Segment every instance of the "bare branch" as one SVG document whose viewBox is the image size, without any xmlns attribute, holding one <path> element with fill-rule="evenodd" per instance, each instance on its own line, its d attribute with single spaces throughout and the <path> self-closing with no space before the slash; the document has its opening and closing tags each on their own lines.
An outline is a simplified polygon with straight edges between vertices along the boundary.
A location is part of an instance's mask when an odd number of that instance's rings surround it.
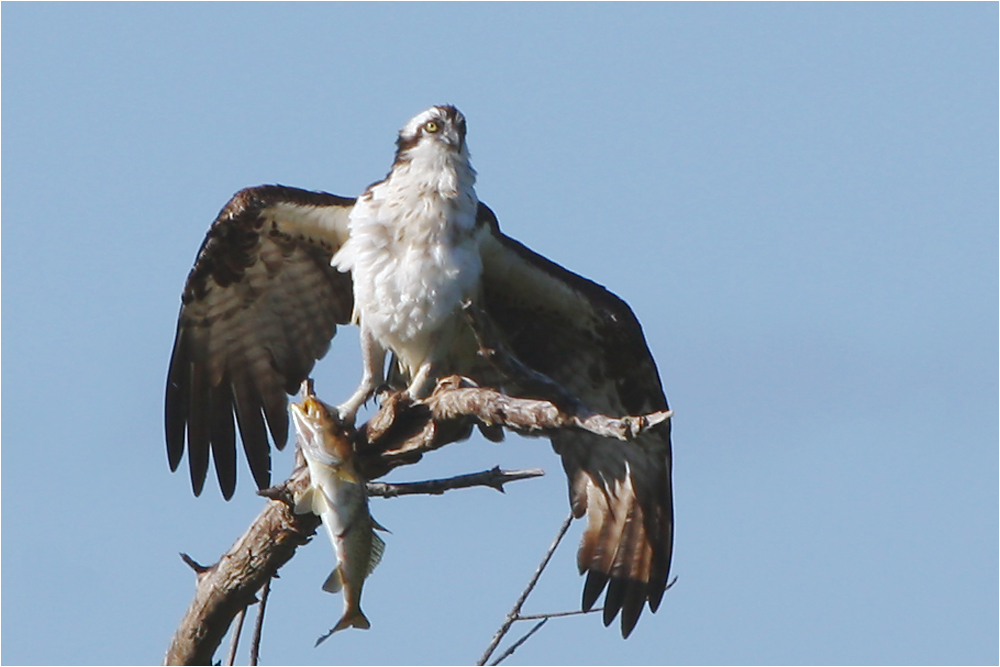
<svg viewBox="0 0 1000 667">
<path fill-rule="evenodd" d="M 486 663 L 514 622 L 518 620 L 521 608 L 537 582 L 569 527 L 573 517 L 571 512 L 561 526 L 556 536 L 535 572 L 488 646 L 482 657 L 476 664 L 482 666 Z"/>
<path fill-rule="evenodd" d="M 492 666 L 498 665 L 504 660 L 511 655 L 547 622 L 548 618 L 543 618 L 527 633 L 515 642 L 496 659 L 489 664 Z"/>
<path fill-rule="evenodd" d="M 183 561 L 197 574 L 195 575 L 200 575 L 210 569 L 209 567 L 202 565 L 198 563 L 186 553 L 181 553 L 180 556 Z"/>
<path fill-rule="evenodd" d="M 488 425 L 498 424 L 524 435 L 544 435 L 563 428 L 586 431 L 602 436 L 623 440 L 632 440 L 643 432 L 664 422 L 672 416 L 672 410 L 660 411 L 645 415 L 614 418 L 597 414 L 580 415 L 567 413 L 561 410 L 553 403 L 547 400 L 515 398 L 491 389 L 462 386 L 466 382 L 455 375 L 442 380 L 435 392 L 427 401 L 436 420 L 456 419 L 462 416 L 468 416 Z"/>
<path fill-rule="evenodd" d="M 199 574 L 195 597 L 175 633 L 164 659 L 164 664 L 210 664 L 215 651 L 237 613 L 256 601 L 256 593 L 315 531 L 320 523 L 319 518 L 311 514 L 295 515 L 285 502 L 271 500 L 251 526 L 219 561 Z M 301 468 L 296 471 L 284 486 L 288 489 L 305 488 L 309 478 Z"/>
<path fill-rule="evenodd" d="M 358 463 L 367 478 L 377 479 L 396 466 L 416 463 L 426 453 L 448 444 L 468 438 L 476 425 L 490 429 L 500 426 L 527 436 L 545 436 L 562 429 L 581 430 L 621 440 L 630 440 L 668 420 L 673 411 L 662 411 L 644 415 L 615 418 L 597 414 L 580 415 L 566 412 L 549 400 L 516 398 L 492 389 L 476 387 L 468 380 L 459 376 L 450 376 L 440 380 L 433 394 L 423 401 L 416 403 L 409 402 L 398 394 L 389 395 L 376 415 L 359 430 Z"/>
<path fill-rule="evenodd" d="M 518 615 L 517 621 L 535 620 L 584 615 L 603 612 L 603 607 L 595 607 L 588 610 L 578 610 L 559 612 L 553 612 L 541 614 L 532 614 Z"/>
<path fill-rule="evenodd" d="M 247 609 L 243 607 L 236 616 L 236 622 L 231 634 L 231 642 L 229 652 L 226 660 L 223 664 L 229 667 L 235 664 L 235 657 L 238 649 L 239 641 Z"/>
<path fill-rule="evenodd" d="M 258 664 L 263 622 L 272 579 L 268 578 L 261 591 L 261 594 L 257 618 L 256 618 L 250 651 L 249 665 L 254 667 Z"/>
<path fill-rule="evenodd" d="M 367 484 L 368 495 L 389 498 L 400 496 L 420 494 L 433 495 L 440 495 L 449 490 L 479 486 L 487 486 L 504 493 L 504 483 L 545 475 L 542 469 L 532 469 L 509 471 L 504 471 L 497 466 L 492 469 L 480 472 L 461 475 L 449 478 L 405 483 L 393 483 L 371 482 Z"/>
</svg>

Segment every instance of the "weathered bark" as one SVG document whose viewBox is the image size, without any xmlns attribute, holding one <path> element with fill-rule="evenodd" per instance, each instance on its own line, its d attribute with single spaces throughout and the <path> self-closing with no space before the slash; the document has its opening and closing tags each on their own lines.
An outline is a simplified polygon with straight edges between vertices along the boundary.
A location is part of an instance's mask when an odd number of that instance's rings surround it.
<svg viewBox="0 0 1000 667">
<path fill-rule="evenodd" d="M 256 594 L 270 577 L 293 556 L 297 547 L 306 542 L 320 524 L 320 518 L 312 514 L 295 515 L 285 502 L 271 500 L 250 527 L 218 562 L 206 568 L 198 568 L 188 559 L 197 572 L 197 588 L 195 597 L 175 633 L 164 659 L 164 665 L 208 665 L 237 613 L 256 601 Z M 299 468 L 285 484 L 287 490 L 305 489 L 308 484 L 308 473 Z"/>
<path fill-rule="evenodd" d="M 455 376 L 443 379 L 433 394 L 424 401 L 412 402 L 390 394 L 376 415 L 348 436 L 353 439 L 360 473 L 367 479 L 377 479 L 395 467 L 415 463 L 427 452 L 467 438 L 476 426 L 492 439 L 502 437 L 501 426 L 526 435 L 542 435 L 565 428 L 589 431 L 625 441 L 668 419 L 670 412 L 616 419 L 595 414 L 566 413 L 550 401 L 514 398 L 490 389 L 478 388 Z M 321 520 L 312 514 L 295 515 L 291 498 L 308 486 L 308 469 L 300 464 L 286 482 L 260 493 L 270 499 L 257 519 L 218 562 L 206 568 L 185 557 L 197 574 L 196 595 L 174 635 L 163 664 L 209 664 L 235 616 L 256 600 L 256 594 L 315 532 Z M 497 469 L 455 478 L 407 484 L 368 484 L 371 495 L 395 496 L 411 493 L 441 493 L 448 489 L 487 485 L 502 491 L 506 482 L 538 475 L 540 471 L 501 471 Z"/>
</svg>

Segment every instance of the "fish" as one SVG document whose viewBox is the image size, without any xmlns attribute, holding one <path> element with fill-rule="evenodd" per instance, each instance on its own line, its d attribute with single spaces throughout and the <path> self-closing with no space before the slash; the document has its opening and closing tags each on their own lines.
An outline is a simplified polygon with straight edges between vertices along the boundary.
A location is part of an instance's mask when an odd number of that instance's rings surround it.
<svg viewBox="0 0 1000 667">
<path fill-rule="evenodd" d="M 295 513 L 301 514 L 310 512 L 319 516 L 333 546 L 338 563 L 321 588 L 330 593 L 343 592 L 344 606 L 343 615 L 337 624 L 316 642 L 317 646 L 334 633 L 347 628 L 369 629 L 371 624 L 361 609 L 360 602 L 364 582 L 382 558 L 386 544 L 374 531 L 387 531 L 370 514 L 365 479 L 360 476 L 355 466 L 353 449 L 349 440 L 338 427 L 332 408 L 318 399 L 313 392 L 310 381 L 306 380 L 302 387 L 303 400 L 290 406 L 298 444 L 308 466 L 310 478 L 309 488 L 295 497 Z"/>
</svg>

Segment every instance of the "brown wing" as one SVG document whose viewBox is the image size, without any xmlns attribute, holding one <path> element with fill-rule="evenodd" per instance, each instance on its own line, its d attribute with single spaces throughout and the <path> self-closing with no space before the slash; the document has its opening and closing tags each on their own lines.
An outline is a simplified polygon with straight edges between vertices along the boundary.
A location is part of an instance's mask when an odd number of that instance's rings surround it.
<svg viewBox="0 0 1000 667">
<path fill-rule="evenodd" d="M 231 498 L 236 483 L 235 415 L 251 472 L 259 489 L 270 485 L 269 431 L 278 449 L 284 446 L 288 433 L 287 394 L 295 392 L 327 348 L 338 323 L 348 323 L 352 309 L 351 277 L 330 267 L 330 259 L 347 237 L 347 221 L 354 199 L 280 186 L 261 186 L 240 191 L 224 207 L 209 230 L 185 285 L 166 387 L 165 424 L 168 458 L 171 470 L 176 470 L 183 456 L 186 439 L 193 490 L 199 496 L 204 484 L 211 452 L 224 498 Z"/>
<path fill-rule="evenodd" d="M 480 223 L 491 226 L 494 234 L 483 243 L 485 308 L 520 361 L 560 383 L 592 410 L 614 416 L 637 415 L 668 409 L 659 376 L 640 326 L 628 305 L 606 289 L 557 265 L 500 233 L 493 211 L 480 204 Z M 673 540 L 670 422 L 626 443 L 589 434 L 561 433 L 551 439 L 569 479 L 570 501 L 575 517 L 589 517 L 578 555 L 579 572 L 587 574 L 583 595 L 583 609 L 590 609 L 605 588 L 604 623 L 608 626 L 621 610 L 623 638 L 629 636 L 646 602 L 654 613 L 660 604 L 668 579 Z"/>
</svg>

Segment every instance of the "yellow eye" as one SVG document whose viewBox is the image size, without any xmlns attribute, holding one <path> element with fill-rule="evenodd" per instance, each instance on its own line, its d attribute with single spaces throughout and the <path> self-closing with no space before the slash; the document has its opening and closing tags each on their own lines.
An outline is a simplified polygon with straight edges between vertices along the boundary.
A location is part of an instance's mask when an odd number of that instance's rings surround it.
<svg viewBox="0 0 1000 667">
<path fill-rule="evenodd" d="M 427 121 L 424 126 L 425 131 L 431 133 L 435 133 L 439 131 L 440 127 L 437 121 Z"/>
</svg>

